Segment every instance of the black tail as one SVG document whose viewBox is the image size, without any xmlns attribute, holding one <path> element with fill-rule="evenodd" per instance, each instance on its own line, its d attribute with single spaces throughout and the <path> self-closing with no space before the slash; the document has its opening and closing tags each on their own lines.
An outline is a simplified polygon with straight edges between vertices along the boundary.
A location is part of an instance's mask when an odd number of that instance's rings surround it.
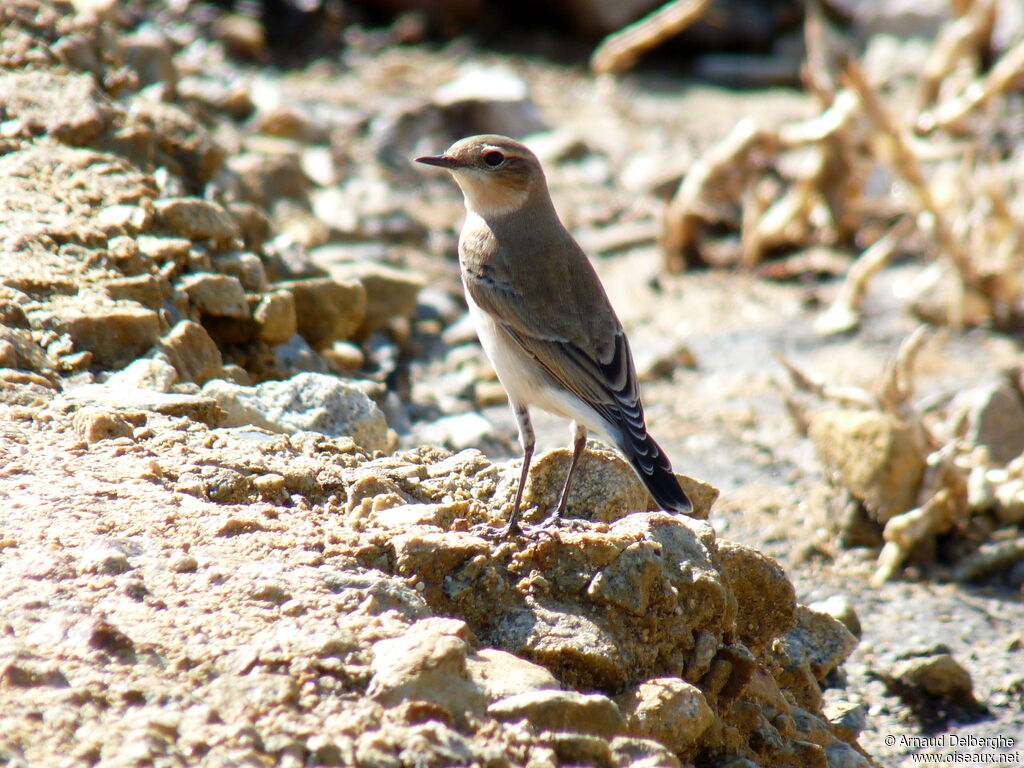
<svg viewBox="0 0 1024 768">
<path fill-rule="evenodd" d="M 667 511 L 678 513 L 687 513 L 692 511 L 692 503 L 680 486 L 672 470 L 670 462 L 660 447 L 649 435 L 645 435 L 643 440 L 631 440 L 629 446 L 620 446 L 636 472 L 660 508 Z"/>
</svg>

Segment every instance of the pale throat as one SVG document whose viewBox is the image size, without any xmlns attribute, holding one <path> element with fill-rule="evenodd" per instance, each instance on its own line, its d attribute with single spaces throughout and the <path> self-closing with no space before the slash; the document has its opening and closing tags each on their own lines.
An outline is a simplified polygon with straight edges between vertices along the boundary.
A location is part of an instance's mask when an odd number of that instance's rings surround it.
<svg viewBox="0 0 1024 768">
<path fill-rule="evenodd" d="M 462 190 L 467 210 L 485 218 L 506 215 L 520 209 L 526 204 L 529 197 L 529 190 L 527 184 L 503 183 L 497 179 L 479 177 L 472 172 L 455 174 L 455 179 Z"/>
</svg>

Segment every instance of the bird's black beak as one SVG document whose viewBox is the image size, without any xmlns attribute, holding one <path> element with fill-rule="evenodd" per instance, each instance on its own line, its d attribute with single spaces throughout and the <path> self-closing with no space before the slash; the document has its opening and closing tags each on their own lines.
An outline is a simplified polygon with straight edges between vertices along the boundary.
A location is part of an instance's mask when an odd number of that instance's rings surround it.
<svg viewBox="0 0 1024 768">
<path fill-rule="evenodd" d="M 456 159 L 448 155 L 440 155 L 438 156 L 426 156 L 415 158 L 416 162 L 448 169 L 456 168 L 458 164 Z"/>
</svg>

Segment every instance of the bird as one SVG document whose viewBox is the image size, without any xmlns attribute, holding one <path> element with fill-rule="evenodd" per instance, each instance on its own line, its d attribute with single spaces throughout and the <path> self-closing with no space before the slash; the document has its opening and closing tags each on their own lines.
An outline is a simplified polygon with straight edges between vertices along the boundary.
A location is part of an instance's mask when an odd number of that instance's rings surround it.
<svg viewBox="0 0 1024 768">
<path fill-rule="evenodd" d="M 626 335 L 591 261 L 558 217 L 540 161 L 526 145 L 508 137 L 488 134 L 462 138 L 441 155 L 417 157 L 416 162 L 446 169 L 462 191 L 467 214 L 459 236 L 458 253 L 466 301 L 480 341 L 508 397 L 517 425 L 524 458 L 511 513 L 501 537 L 521 535 L 520 506 L 535 446 L 530 407 L 535 407 L 572 421 L 572 456 L 556 508 L 541 525 L 556 524 L 565 512 L 573 476 L 584 453 L 589 431 L 620 450 L 661 509 L 679 514 L 692 511 L 691 502 L 678 483 L 666 454 L 648 433 L 633 358 Z"/>
</svg>

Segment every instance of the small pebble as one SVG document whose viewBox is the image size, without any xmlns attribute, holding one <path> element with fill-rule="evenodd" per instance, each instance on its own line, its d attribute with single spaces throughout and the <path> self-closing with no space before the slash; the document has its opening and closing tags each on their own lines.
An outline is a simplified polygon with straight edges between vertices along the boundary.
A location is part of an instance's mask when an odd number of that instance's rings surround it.
<svg viewBox="0 0 1024 768">
<path fill-rule="evenodd" d="M 188 573 L 195 572 L 198 568 L 198 562 L 196 558 L 189 554 L 178 556 L 171 564 L 171 570 L 178 573 Z"/>
<path fill-rule="evenodd" d="M 827 614 L 843 623 L 854 636 L 860 638 L 862 634 L 862 628 L 857 614 L 850 600 L 845 595 L 834 595 L 826 599 L 813 603 L 807 606 L 813 610 Z"/>
</svg>

